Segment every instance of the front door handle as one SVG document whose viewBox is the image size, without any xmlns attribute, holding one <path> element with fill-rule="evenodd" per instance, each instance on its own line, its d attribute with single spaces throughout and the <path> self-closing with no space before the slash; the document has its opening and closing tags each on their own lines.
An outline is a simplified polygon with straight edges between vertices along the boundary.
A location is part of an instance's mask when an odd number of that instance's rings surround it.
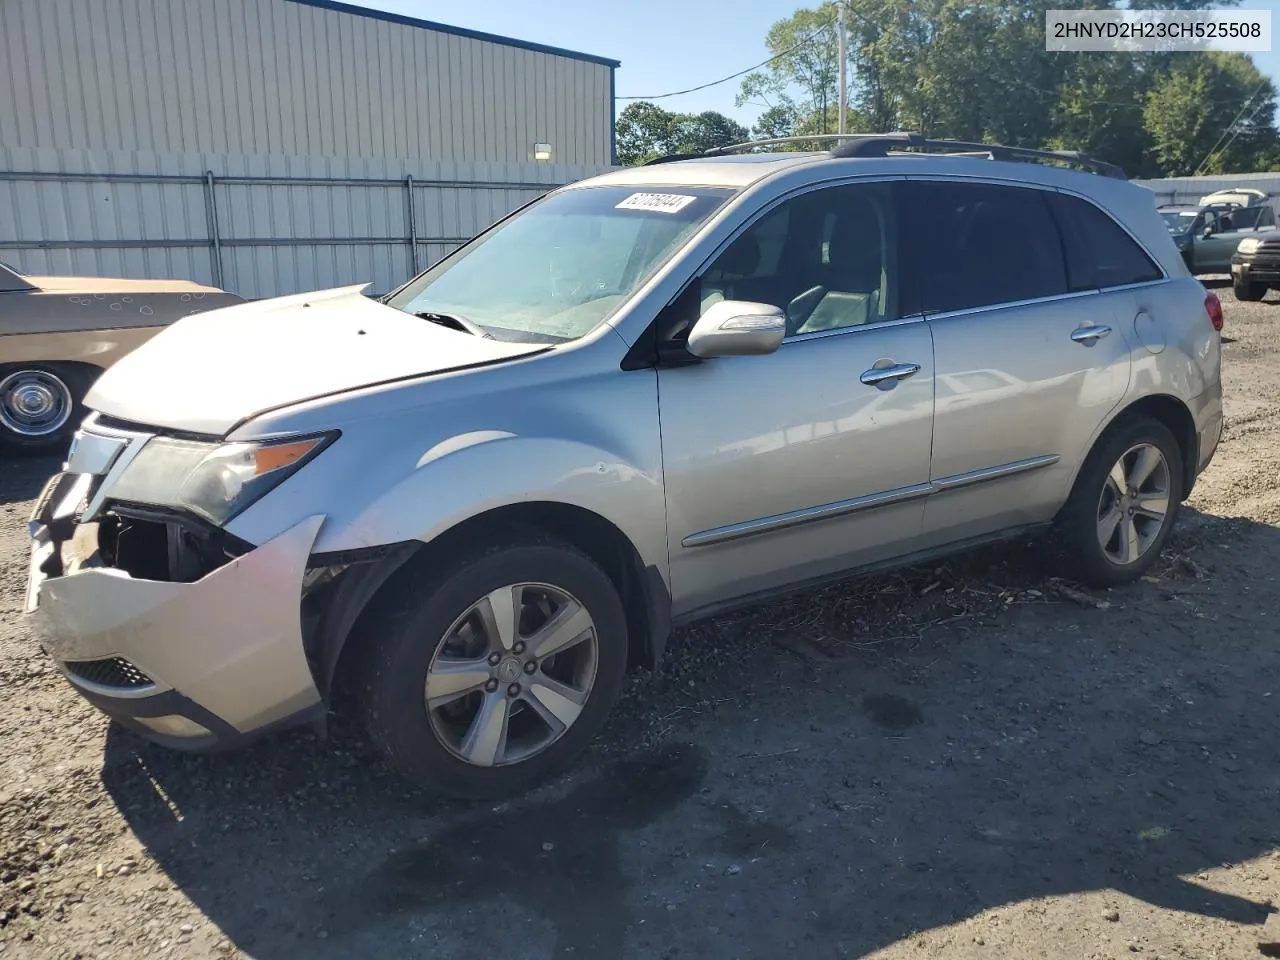
<svg viewBox="0 0 1280 960">
<path fill-rule="evenodd" d="M 1071 339 L 1086 346 L 1092 346 L 1100 339 L 1111 333 L 1111 328 L 1104 325 L 1089 325 L 1076 328 L 1070 335 Z"/>
<path fill-rule="evenodd" d="M 860 382 L 869 386 L 875 386 L 879 389 L 884 390 L 892 389 L 897 383 L 914 375 L 921 369 L 920 365 L 915 363 L 892 363 L 885 366 L 876 366 L 863 372 L 860 376 Z"/>
</svg>

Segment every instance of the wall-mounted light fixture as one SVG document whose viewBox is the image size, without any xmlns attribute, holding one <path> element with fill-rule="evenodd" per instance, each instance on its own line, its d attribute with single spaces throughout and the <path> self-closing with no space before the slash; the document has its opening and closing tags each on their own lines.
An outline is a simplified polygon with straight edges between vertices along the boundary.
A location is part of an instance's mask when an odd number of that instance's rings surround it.
<svg viewBox="0 0 1280 960">
<path fill-rule="evenodd" d="M 552 145 L 549 143 L 534 143 L 533 158 L 537 161 L 550 161 L 552 158 Z"/>
</svg>

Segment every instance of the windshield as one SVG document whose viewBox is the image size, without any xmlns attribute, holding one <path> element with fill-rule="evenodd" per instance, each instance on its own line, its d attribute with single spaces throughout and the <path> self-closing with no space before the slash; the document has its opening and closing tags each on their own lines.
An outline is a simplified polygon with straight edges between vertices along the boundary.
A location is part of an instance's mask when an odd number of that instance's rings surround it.
<svg viewBox="0 0 1280 960">
<path fill-rule="evenodd" d="M 495 339 L 560 343 L 584 336 L 614 312 L 687 238 L 734 194 L 728 189 L 669 187 L 640 188 L 607 186 L 571 190 L 548 196 L 436 265 L 387 299 L 387 304 L 408 313 L 453 318 Z"/>
<path fill-rule="evenodd" d="M 1162 211 L 1161 215 L 1169 232 L 1179 234 L 1187 231 L 1191 226 L 1199 211 L 1191 210 L 1185 211 Z"/>
</svg>

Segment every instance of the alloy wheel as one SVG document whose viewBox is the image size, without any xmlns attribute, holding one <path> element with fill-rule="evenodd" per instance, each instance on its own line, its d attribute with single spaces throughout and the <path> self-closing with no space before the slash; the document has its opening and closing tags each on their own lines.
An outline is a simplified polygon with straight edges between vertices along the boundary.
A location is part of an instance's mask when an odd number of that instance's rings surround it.
<svg viewBox="0 0 1280 960">
<path fill-rule="evenodd" d="M 1167 521 L 1171 504 L 1171 471 L 1164 453 L 1153 443 L 1140 443 L 1130 448 L 1118 459 L 1109 472 L 1098 502 L 1097 521 L 1097 539 L 1107 558 L 1114 564 L 1125 566 L 1136 562 L 1145 555 L 1159 536 Z"/>
<path fill-rule="evenodd" d="M 597 632 L 590 613 L 580 601 L 561 588 L 542 583 L 523 582 L 495 589 L 471 605 L 452 625 L 440 641 L 427 671 L 424 698 L 434 736 L 457 758 L 480 767 L 498 766 L 527 760 L 546 749 L 568 730 L 581 714 L 595 682 L 599 656 Z"/>
</svg>

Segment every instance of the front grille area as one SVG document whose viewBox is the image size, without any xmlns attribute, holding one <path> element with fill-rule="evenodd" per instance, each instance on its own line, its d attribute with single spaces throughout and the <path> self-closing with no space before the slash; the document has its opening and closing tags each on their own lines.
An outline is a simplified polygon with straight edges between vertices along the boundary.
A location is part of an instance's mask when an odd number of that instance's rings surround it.
<svg viewBox="0 0 1280 960">
<path fill-rule="evenodd" d="M 183 583 L 195 582 L 253 547 L 216 527 L 190 515 L 150 508 L 136 507 L 114 503 L 100 516 L 98 544 L 102 560 L 108 566 L 123 570 L 138 579 Z"/>
<path fill-rule="evenodd" d="M 131 662 L 123 658 L 114 657 L 104 659 L 68 662 L 64 664 L 68 672 L 83 680 L 100 686 L 134 690 L 155 685 L 154 681 Z"/>
</svg>

